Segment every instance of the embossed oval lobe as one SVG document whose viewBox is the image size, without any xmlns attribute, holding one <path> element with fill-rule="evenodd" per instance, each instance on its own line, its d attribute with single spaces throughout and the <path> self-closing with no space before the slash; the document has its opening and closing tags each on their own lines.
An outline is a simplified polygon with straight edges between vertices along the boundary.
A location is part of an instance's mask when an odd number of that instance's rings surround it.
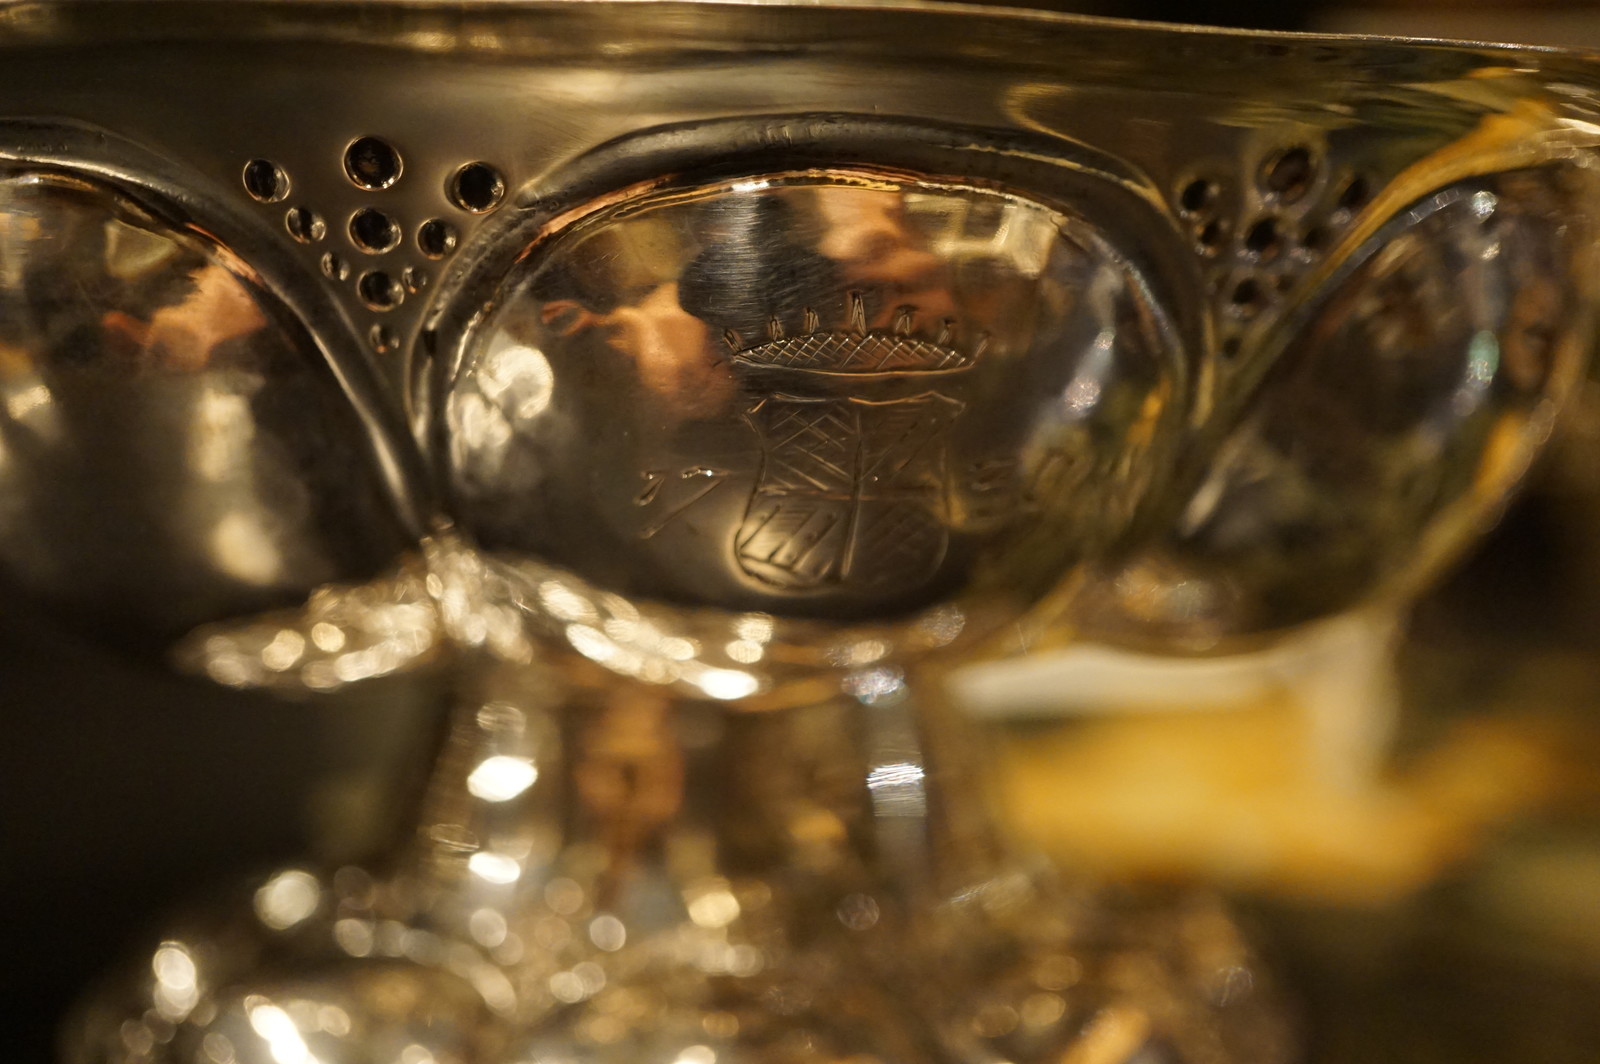
<svg viewBox="0 0 1600 1064">
<path fill-rule="evenodd" d="M 369 575 L 400 550 L 405 538 L 355 408 L 313 340 L 249 268 L 198 232 L 149 213 L 110 185 L 45 170 L 0 174 L 0 556 L 3 579 L 30 601 L 114 643 L 156 647 L 201 622 L 293 602 L 320 583 Z"/>
<path fill-rule="evenodd" d="M 1550 429 L 1559 401 L 1577 377 L 1590 343 L 1594 293 L 1571 278 L 1585 276 L 1592 253 L 1583 217 L 1594 191 L 1581 171 L 1551 167 L 1504 173 L 1456 184 L 1411 205 L 1360 248 L 1293 336 L 1164 543 L 1092 596 L 1085 610 L 1092 625 L 1143 640 L 1170 636 L 1199 644 L 1287 627 L 1423 582 L 1493 513 Z"/>
<path fill-rule="evenodd" d="M 671 601 L 826 618 L 884 617 L 984 587 L 1025 600 L 1052 588 L 1073 565 L 1124 531 L 1159 471 L 1182 413 L 1183 346 L 1141 277 L 1089 221 L 1016 194 L 868 170 L 816 170 L 751 175 L 643 195 L 587 217 L 547 242 L 506 282 L 443 399 L 449 468 L 458 519 L 485 547 L 540 557 L 612 590 Z"/>
</svg>

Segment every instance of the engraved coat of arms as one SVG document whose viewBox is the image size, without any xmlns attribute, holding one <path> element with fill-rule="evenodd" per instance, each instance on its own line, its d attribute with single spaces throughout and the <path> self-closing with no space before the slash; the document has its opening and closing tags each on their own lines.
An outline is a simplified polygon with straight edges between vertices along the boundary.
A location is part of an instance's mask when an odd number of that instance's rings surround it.
<svg viewBox="0 0 1600 1064">
<path fill-rule="evenodd" d="M 777 339 L 739 353 L 734 363 L 749 372 L 755 398 L 744 414 L 760 440 L 761 468 L 733 546 L 741 571 L 778 591 L 801 592 L 829 589 L 893 593 L 915 587 L 932 576 L 943 561 L 948 543 L 947 429 L 963 409 L 963 403 L 931 388 L 918 394 L 904 395 L 906 381 L 927 374 L 931 381 L 968 369 L 970 357 L 928 340 L 881 332 L 827 332 Z"/>
</svg>

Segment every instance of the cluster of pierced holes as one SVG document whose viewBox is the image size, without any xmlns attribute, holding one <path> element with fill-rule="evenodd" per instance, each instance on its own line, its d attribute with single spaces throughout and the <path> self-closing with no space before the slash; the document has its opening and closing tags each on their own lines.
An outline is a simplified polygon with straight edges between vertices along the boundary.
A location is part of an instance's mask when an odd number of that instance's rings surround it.
<svg viewBox="0 0 1600 1064">
<path fill-rule="evenodd" d="M 343 151 L 343 173 L 356 188 L 366 192 L 380 192 L 394 187 L 406 169 L 400 152 L 385 138 L 365 135 L 352 141 Z M 447 178 L 444 191 L 451 205 L 469 214 L 485 214 L 498 208 L 506 196 L 507 183 L 499 170 L 487 162 L 475 161 L 460 166 Z M 355 292 L 362 305 L 375 312 L 391 311 L 409 295 L 421 292 L 429 282 L 428 272 L 415 266 L 403 266 L 398 273 L 382 269 L 365 270 L 355 278 Z M 405 228 L 394 215 L 373 207 L 362 207 L 350 215 L 346 229 L 350 245 L 363 254 L 377 256 L 396 250 L 405 240 Z M 287 171 L 269 159 L 251 159 L 242 170 L 243 186 L 250 197 L 263 204 L 276 204 L 288 199 L 292 185 Z M 423 222 L 415 232 L 416 249 L 427 259 L 444 259 L 458 248 L 462 234 L 456 225 L 440 217 Z M 323 241 L 329 234 L 328 221 L 307 205 L 291 205 L 283 215 L 283 226 L 294 241 L 309 245 Z M 357 273 L 340 253 L 326 250 L 318 260 L 322 274 L 333 282 L 346 283 Z M 378 353 L 394 350 L 398 342 L 393 329 L 374 323 L 367 339 Z"/>
<path fill-rule="evenodd" d="M 1234 269 L 1219 263 L 1217 297 L 1225 325 L 1220 349 L 1225 357 L 1233 357 L 1242 347 L 1242 337 L 1234 331 L 1266 310 L 1275 299 L 1294 288 L 1302 268 L 1328 251 L 1338 234 L 1371 199 L 1372 191 L 1368 178 L 1357 173 L 1336 186 L 1323 178 L 1324 164 L 1318 153 L 1307 145 L 1291 145 L 1266 154 L 1253 170 L 1253 191 L 1242 199 L 1260 205 L 1254 216 L 1240 219 L 1231 214 L 1235 202 L 1225 181 L 1207 175 L 1193 176 L 1175 188 L 1174 204 L 1202 257 L 1216 259 L 1226 254 Z"/>
</svg>

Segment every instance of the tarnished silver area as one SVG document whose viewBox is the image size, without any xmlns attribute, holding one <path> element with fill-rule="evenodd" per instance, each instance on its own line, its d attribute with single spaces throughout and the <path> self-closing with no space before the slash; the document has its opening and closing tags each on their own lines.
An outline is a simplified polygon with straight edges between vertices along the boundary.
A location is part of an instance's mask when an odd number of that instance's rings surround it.
<svg viewBox="0 0 1600 1064">
<path fill-rule="evenodd" d="M 91 180 L 49 172 L 12 171 L 0 179 L 0 575 L 35 603 L 116 642 L 159 646 L 202 621 L 297 601 L 320 583 L 374 574 L 399 554 L 406 537 L 375 471 L 375 456 L 353 407 L 316 345 L 243 263 L 203 236 L 146 213 L 116 191 Z"/>
</svg>

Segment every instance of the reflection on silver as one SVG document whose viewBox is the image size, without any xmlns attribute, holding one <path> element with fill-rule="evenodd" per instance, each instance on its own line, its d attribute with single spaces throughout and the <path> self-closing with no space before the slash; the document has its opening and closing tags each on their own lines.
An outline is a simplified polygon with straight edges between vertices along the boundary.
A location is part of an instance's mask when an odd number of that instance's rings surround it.
<svg viewBox="0 0 1600 1064">
<path fill-rule="evenodd" d="M 488 548 L 535 555 L 628 595 L 842 620 L 902 612 L 963 587 L 1012 599 L 1011 613 L 1050 584 L 1007 566 L 1071 567 L 1082 552 L 1118 536 L 1161 463 L 1156 447 L 1170 437 L 1183 374 L 1181 346 L 1139 279 L 1090 223 L 1021 198 L 970 188 L 921 188 L 868 172 L 771 175 L 661 194 L 588 218 L 546 248 L 504 286 L 442 397 L 458 518 Z M 485 421 L 485 393 L 504 393 L 505 352 L 541 352 L 539 365 L 556 380 L 516 417 Z M 574 643 L 603 664 L 610 651 L 584 626 Z M 1070 503 L 1078 520 L 1054 523 L 1048 546 L 1035 529 Z"/>
<path fill-rule="evenodd" d="M 1589 344 L 1587 290 L 1564 280 L 1592 250 L 1576 238 L 1572 176 L 1555 168 L 1517 172 L 1429 194 L 1378 231 L 1374 241 L 1347 262 L 1336 282 L 1305 314 L 1310 319 L 1251 405 L 1226 434 L 1176 522 L 1128 564 L 1091 589 L 1079 610 L 1087 628 L 1149 644 L 1178 643 L 1201 648 L 1313 621 L 1380 595 L 1394 602 L 1418 591 L 1495 508 L 1551 429 L 1559 403 L 1577 379 Z"/>
<path fill-rule="evenodd" d="M 272 296 L 222 249 L 149 214 L 109 187 L 59 173 L 15 168 L 0 172 L 0 307 L 0 494 L 0 577 L 31 601 L 123 643 L 168 639 L 203 620 L 292 602 L 339 575 L 365 578 L 394 556 L 404 540 L 373 476 L 374 463 L 358 419 L 308 336 L 284 322 Z"/>
<path fill-rule="evenodd" d="M 1594 80 L 1586 61 L 1555 55 L 1253 37 L 920 6 L 383 3 L 359 17 L 311 4 L 152 3 L 33 7 L 1 70 L 0 577 L 76 623 L 174 647 L 180 665 L 228 685 L 306 694 L 449 660 L 459 703 L 411 844 L 383 872 L 282 870 L 164 936 L 85 1010 L 71 1037 L 77 1060 L 222 1064 L 937 1061 L 1278 1062 L 1289 1052 L 1267 988 L 1227 920 L 1201 900 L 1144 908 L 1016 870 L 969 789 L 971 747 L 942 705 L 944 665 L 1069 628 L 1170 650 L 1262 635 L 1374 598 L 1403 599 L 1501 502 L 1580 368 L 1593 318 L 1594 113 L 1550 85 Z M 305 121 L 284 125 L 284 101 L 238 93 L 241 68 L 291 88 Z M 485 106 L 485 61 L 517 108 Z"/>
<path fill-rule="evenodd" d="M 307 871 L 290 869 L 277 874 L 255 892 L 254 901 L 255 913 L 262 923 L 275 930 L 285 930 L 305 920 L 315 913 L 321 900 L 321 889 L 315 877 Z"/>
</svg>

